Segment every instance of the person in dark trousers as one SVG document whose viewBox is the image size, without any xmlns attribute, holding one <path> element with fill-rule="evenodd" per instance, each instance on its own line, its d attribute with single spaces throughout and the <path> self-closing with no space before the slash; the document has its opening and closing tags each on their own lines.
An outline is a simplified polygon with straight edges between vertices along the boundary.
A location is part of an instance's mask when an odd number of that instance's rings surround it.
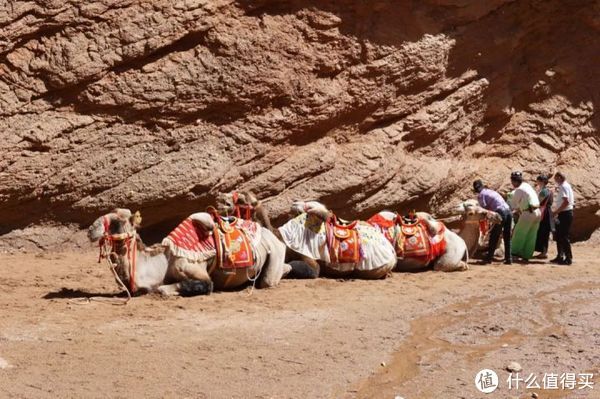
<svg viewBox="0 0 600 399">
<path fill-rule="evenodd" d="M 570 231 L 573 219 L 573 211 L 575 202 L 574 193 L 571 186 L 566 180 L 566 176 L 562 172 L 558 172 L 554 175 L 554 179 L 557 185 L 556 193 L 556 197 L 554 201 L 555 207 L 553 210 L 553 216 L 556 221 L 556 233 L 557 249 L 558 253 L 556 258 L 551 261 L 551 262 L 563 265 L 571 265 L 573 260 L 570 238 Z"/>
<path fill-rule="evenodd" d="M 488 253 L 484 260 L 484 263 L 492 263 L 494 255 L 501 233 L 503 234 L 505 255 L 504 264 L 512 264 L 511 245 L 512 214 L 509 206 L 501 195 L 495 191 L 485 187 L 481 179 L 473 181 L 473 189 L 478 195 L 478 202 L 482 208 L 498 213 L 502 218 L 502 223 L 494 225 L 490 233 Z"/>
<path fill-rule="evenodd" d="M 547 186 L 549 180 L 546 175 L 539 175 L 536 180 L 537 189 L 540 202 L 540 208 L 542 219 L 538 230 L 535 250 L 541 253 L 536 257 L 539 259 L 548 259 L 548 250 L 550 234 L 554 229 L 554 221 L 552 215 L 552 211 L 553 197 L 551 192 Z"/>
</svg>

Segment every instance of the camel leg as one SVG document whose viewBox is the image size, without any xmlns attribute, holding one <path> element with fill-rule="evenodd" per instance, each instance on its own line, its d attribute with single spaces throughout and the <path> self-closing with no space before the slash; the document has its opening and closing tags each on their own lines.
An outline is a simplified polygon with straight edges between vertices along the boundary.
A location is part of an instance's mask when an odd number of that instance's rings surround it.
<svg viewBox="0 0 600 399">
<path fill-rule="evenodd" d="M 276 238 L 274 234 L 269 230 L 263 227 L 262 232 L 262 242 L 260 246 L 261 253 L 260 256 L 264 262 L 262 270 L 262 274 L 258 283 L 259 288 L 275 287 L 280 281 L 283 276 L 291 271 L 291 266 L 285 263 L 285 256 L 286 248 L 284 244 Z"/>
<path fill-rule="evenodd" d="M 454 233 L 450 231 L 446 231 L 445 237 L 447 246 L 446 251 L 441 257 L 434 262 L 434 270 L 447 272 L 460 271 L 465 271 L 469 269 L 467 262 L 468 262 L 468 251 L 464 240 Z"/>
<path fill-rule="evenodd" d="M 362 279 L 382 279 L 387 277 L 392 271 L 396 265 L 396 258 L 394 260 L 387 264 L 379 268 L 372 270 L 364 270 L 362 271 L 358 270 L 354 273 L 357 278 Z"/>
<path fill-rule="evenodd" d="M 211 293 L 213 289 L 213 284 L 207 271 L 207 266 L 206 262 L 193 262 L 183 258 L 172 257 L 170 261 L 168 273 L 168 278 L 177 282 L 158 287 L 158 291 L 165 296 L 179 295 L 184 296 L 207 295 Z"/>
<path fill-rule="evenodd" d="M 450 272 L 459 271 L 465 271 L 469 269 L 468 265 L 465 261 L 460 261 L 459 263 L 455 265 L 441 264 L 437 262 L 434 265 L 433 269 L 436 271 Z"/>
</svg>

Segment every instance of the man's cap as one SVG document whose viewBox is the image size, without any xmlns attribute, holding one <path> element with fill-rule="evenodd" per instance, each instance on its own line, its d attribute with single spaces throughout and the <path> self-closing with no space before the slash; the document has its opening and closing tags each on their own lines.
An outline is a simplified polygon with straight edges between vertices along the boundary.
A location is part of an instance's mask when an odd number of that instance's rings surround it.
<svg viewBox="0 0 600 399">
<path fill-rule="evenodd" d="M 478 179 L 473 182 L 473 187 L 474 191 L 479 192 L 484 186 L 483 181 L 480 179 Z"/>
</svg>

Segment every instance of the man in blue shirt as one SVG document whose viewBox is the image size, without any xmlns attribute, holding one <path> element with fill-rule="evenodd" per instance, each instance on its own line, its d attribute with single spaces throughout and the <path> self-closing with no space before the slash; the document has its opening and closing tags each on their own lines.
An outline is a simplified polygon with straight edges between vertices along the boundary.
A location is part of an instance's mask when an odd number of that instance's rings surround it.
<svg viewBox="0 0 600 399">
<path fill-rule="evenodd" d="M 503 233 L 505 252 L 504 264 L 512 264 L 511 245 L 512 214 L 509 206 L 501 195 L 495 191 L 485 187 L 481 179 L 473 182 L 473 189 L 478 195 L 478 202 L 484 209 L 498 213 L 502 218 L 502 223 L 494 225 L 490 233 L 488 253 L 483 263 L 491 263 L 500 237 L 500 233 Z"/>
</svg>

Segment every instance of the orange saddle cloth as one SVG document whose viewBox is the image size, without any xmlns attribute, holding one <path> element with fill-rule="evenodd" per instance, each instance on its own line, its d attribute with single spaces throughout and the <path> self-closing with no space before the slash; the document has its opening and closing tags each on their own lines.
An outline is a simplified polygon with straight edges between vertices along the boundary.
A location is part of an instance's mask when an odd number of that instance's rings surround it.
<svg viewBox="0 0 600 399">
<path fill-rule="evenodd" d="M 250 239 L 243 226 L 237 226 L 245 223 L 239 219 L 234 219 L 230 222 L 220 218 L 214 232 L 215 237 L 220 237 L 217 241 L 221 244 L 217 246 L 217 257 L 219 265 L 225 269 L 247 268 L 254 265 L 254 250 Z"/>
<path fill-rule="evenodd" d="M 400 225 L 400 235 L 396 245 L 396 251 L 399 256 L 404 257 L 417 258 L 429 256 L 430 249 L 429 234 L 425 225 L 419 221 L 412 223 L 407 223 L 401 220 Z"/>
<path fill-rule="evenodd" d="M 445 227 L 441 222 L 438 232 L 432 236 L 429 231 L 427 223 L 423 220 L 416 220 L 413 222 L 406 222 L 402 217 L 398 216 L 393 220 L 388 219 L 376 213 L 368 222 L 374 226 L 378 227 L 395 247 L 396 253 L 398 258 L 421 258 L 428 262 L 433 260 L 442 255 L 446 251 L 445 231 Z"/>
<path fill-rule="evenodd" d="M 438 231 L 433 236 L 430 234 L 428 226 L 424 220 L 419 220 L 413 223 L 407 223 L 400 219 L 400 229 L 399 236 L 396 242 L 396 250 L 398 257 L 409 258 L 421 258 L 427 261 L 432 261 L 442 255 L 446 251 L 445 230 L 445 226 L 441 223 Z"/>
<path fill-rule="evenodd" d="M 330 259 L 332 263 L 358 263 L 361 258 L 360 244 L 358 232 L 356 229 L 357 221 L 347 224 L 339 224 L 335 216 L 329 219 L 326 224 L 327 243 L 330 254 Z"/>
</svg>

